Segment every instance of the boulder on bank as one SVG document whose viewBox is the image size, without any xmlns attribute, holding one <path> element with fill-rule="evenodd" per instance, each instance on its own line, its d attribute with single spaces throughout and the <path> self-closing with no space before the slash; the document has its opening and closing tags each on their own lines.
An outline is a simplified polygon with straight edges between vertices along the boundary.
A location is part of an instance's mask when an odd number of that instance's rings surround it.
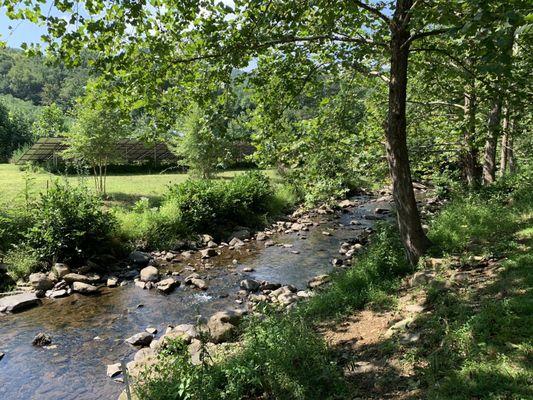
<svg viewBox="0 0 533 400">
<path fill-rule="evenodd" d="M 84 283 L 89 284 L 96 282 L 99 280 L 99 276 L 89 276 L 76 273 L 69 273 L 65 275 L 64 274 L 63 278 L 67 283 L 71 284 L 75 282 L 80 282 Z"/>
<path fill-rule="evenodd" d="M 85 295 L 98 293 L 97 292 L 99 291 L 98 287 L 92 285 L 87 283 L 79 282 L 74 282 L 73 285 L 72 290 L 81 294 L 85 294 Z"/>
<path fill-rule="evenodd" d="M 0 298 L 0 310 L 3 310 L 5 312 L 14 313 L 22 311 L 36 306 L 41 304 L 41 300 L 37 297 L 35 293 L 28 292 L 10 296 Z"/>
<path fill-rule="evenodd" d="M 250 229 L 249 229 L 245 227 L 236 227 L 234 232 L 230 235 L 230 238 L 236 238 L 242 240 L 249 239 L 251 235 Z"/>
<path fill-rule="evenodd" d="M 221 311 L 214 314 L 210 317 L 207 323 L 207 329 L 213 343 L 219 343 L 229 341 L 235 333 L 237 326 L 240 322 L 245 314 L 245 310 L 229 310 L 225 311 Z"/>
<path fill-rule="evenodd" d="M 204 259 L 216 256 L 218 255 L 218 252 L 213 248 L 207 248 L 200 251 L 201 255 L 202 258 Z"/>
<path fill-rule="evenodd" d="M 40 291 L 44 291 L 52 289 L 54 285 L 53 281 L 49 278 L 47 274 L 41 273 L 34 273 L 29 276 L 29 282 L 30 284 L 35 290 Z"/>
<path fill-rule="evenodd" d="M 255 280 L 251 279 L 245 279 L 240 282 L 240 288 L 246 290 L 250 292 L 253 292 L 258 290 L 260 286 L 260 283 Z"/>
<path fill-rule="evenodd" d="M 65 264 L 61 263 L 55 263 L 52 269 L 53 274 L 55 275 L 57 279 L 62 279 L 63 277 L 71 272 L 69 267 Z"/>
<path fill-rule="evenodd" d="M 128 343 L 134 346 L 143 346 L 141 347 L 149 346 L 152 341 L 155 337 L 153 335 L 148 333 L 149 332 L 141 332 L 130 337 L 125 340 Z"/>
<path fill-rule="evenodd" d="M 147 266 L 140 271 L 140 280 L 143 282 L 157 282 L 159 279 L 159 273 L 158 269 L 153 266 Z"/>
<path fill-rule="evenodd" d="M 308 283 L 308 287 L 312 289 L 323 285 L 329 282 L 330 280 L 330 276 L 326 274 L 322 275 L 320 275 L 316 276 L 309 281 Z"/>
<path fill-rule="evenodd" d="M 116 364 L 107 365 L 107 376 L 111 378 L 112 378 L 118 375 L 122 372 L 122 368 L 120 363 L 114 363 Z"/>
<path fill-rule="evenodd" d="M 141 268 L 148 266 L 149 263 L 152 258 L 149 254 L 144 252 L 138 251 L 134 251 L 129 254 L 129 259 L 136 267 Z"/>
</svg>

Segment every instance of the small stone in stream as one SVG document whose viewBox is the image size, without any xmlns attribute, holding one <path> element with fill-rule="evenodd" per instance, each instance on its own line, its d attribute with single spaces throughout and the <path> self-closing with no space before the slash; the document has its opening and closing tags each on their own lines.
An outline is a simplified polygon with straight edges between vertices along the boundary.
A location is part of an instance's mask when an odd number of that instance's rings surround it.
<svg viewBox="0 0 533 400">
<path fill-rule="evenodd" d="M 50 345 L 52 342 L 52 340 L 50 336 L 46 334 L 41 332 L 36 335 L 33 340 L 32 343 L 33 346 L 42 347 Z"/>
<path fill-rule="evenodd" d="M 158 331 L 157 328 L 153 327 L 149 327 L 145 329 L 146 332 L 153 335 L 157 334 Z"/>
<path fill-rule="evenodd" d="M 300 254 L 300 251 L 296 250 L 292 250 L 291 253 L 294 254 Z"/>
<path fill-rule="evenodd" d="M 267 238 L 266 234 L 262 232 L 258 232 L 260 233 L 257 233 L 256 238 L 257 241 L 265 241 Z"/>
<path fill-rule="evenodd" d="M 118 278 L 114 277 L 109 277 L 107 280 L 106 285 L 111 288 L 114 287 L 118 286 L 119 281 Z"/>
<path fill-rule="evenodd" d="M 343 265 L 343 261 L 342 259 L 334 258 L 332 261 L 332 265 L 335 266 L 341 266 Z"/>
<path fill-rule="evenodd" d="M 100 341 L 103 339 L 101 337 L 97 336 L 96 336 L 92 339 L 96 341 Z"/>
<path fill-rule="evenodd" d="M 202 259 L 204 259 L 212 257 L 219 255 L 218 254 L 216 250 L 212 248 L 208 248 L 200 251 Z"/>
<path fill-rule="evenodd" d="M 240 282 L 240 288 L 252 292 L 258 290 L 260 286 L 260 283 L 252 279 L 245 279 Z"/>
<path fill-rule="evenodd" d="M 272 240 L 267 240 L 267 242 L 266 240 L 264 244 L 265 246 L 266 247 L 270 247 L 275 245 L 275 242 Z"/>
<path fill-rule="evenodd" d="M 322 234 L 326 236 L 331 236 L 331 233 L 327 231 L 322 231 Z"/>
<path fill-rule="evenodd" d="M 141 332 L 130 337 L 125 340 L 128 343 L 134 346 L 149 346 L 153 339 L 153 335 L 147 332 Z"/>
<path fill-rule="evenodd" d="M 208 288 L 208 286 L 206 282 L 202 279 L 197 278 L 193 278 L 190 280 L 190 284 L 195 287 L 202 290 L 207 290 Z"/>
<path fill-rule="evenodd" d="M 152 266 L 150 266 L 143 268 L 140 272 L 140 280 L 144 282 L 155 282 L 159 280 L 159 273 L 158 269 Z"/>
<path fill-rule="evenodd" d="M 217 243 L 213 241 L 209 241 L 207 244 L 207 247 L 210 248 L 214 248 L 218 247 Z"/>
<path fill-rule="evenodd" d="M 128 285 L 129 284 L 128 281 L 122 281 L 121 283 L 120 281 L 120 286 L 123 287 Z"/>
<path fill-rule="evenodd" d="M 254 270 L 254 268 L 248 267 L 247 267 L 243 269 L 243 272 L 253 272 Z"/>
<path fill-rule="evenodd" d="M 54 284 L 53 282 L 46 274 L 42 273 L 34 273 L 29 276 L 29 282 L 34 289 L 40 291 L 45 291 L 50 289 L 53 288 Z"/>
<path fill-rule="evenodd" d="M 382 208 L 378 207 L 376 208 L 375 208 L 374 212 L 377 214 L 383 214 L 390 213 L 391 211 L 390 209 Z"/>
<path fill-rule="evenodd" d="M 83 294 L 93 294 L 98 292 L 99 290 L 97 287 L 86 283 L 80 282 L 74 282 L 72 287 L 73 291 Z"/>
<path fill-rule="evenodd" d="M 1 352 L 0 353 L 0 362 L 2 360 L 5 355 L 5 353 Z"/>
<path fill-rule="evenodd" d="M 139 304 L 135 307 L 138 308 L 143 308 L 144 306 L 144 304 Z"/>
<path fill-rule="evenodd" d="M 116 363 L 116 364 L 107 365 L 107 376 L 110 378 L 112 378 L 118 375 L 122 372 L 121 364 L 120 363 Z"/>
<path fill-rule="evenodd" d="M 361 222 L 357 220 L 351 220 L 350 223 L 350 225 L 361 225 Z"/>
<path fill-rule="evenodd" d="M 163 280 L 162 280 L 156 284 L 156 288 L 160 291 L 164 293 L 169 293 L 174 289 L 178 282 L 176 281 L 172 278 L 168 278 Z"/>
<path fill-rule="evenodd" d="M 355 203 L 350 200 L 346 199 L 339 202 L 338 205 L 341 208 L 346 208 L 355 206 Z"/>
<path fill-rule="evenodd" d="M 138 288 L 145 289 L 146 287 L 146 283 L 142 281 L 138 280 L 135 281 L 135 286 L 140 287 Z"/>
</svg>

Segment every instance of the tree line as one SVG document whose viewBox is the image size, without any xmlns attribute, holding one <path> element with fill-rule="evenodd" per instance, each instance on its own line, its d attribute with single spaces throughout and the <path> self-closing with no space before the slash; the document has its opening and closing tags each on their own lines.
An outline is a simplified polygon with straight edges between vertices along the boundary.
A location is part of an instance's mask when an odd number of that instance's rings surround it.
<svg viewBox="0 0 533 400">
<path fill-rule="evenodd" d="M 91 63 L 124 109 L 148 115 L 160 132 L 168 132 L 177 115 L 185 115 L 193 108 L 206 111 L 201 132 L 211 132 L 228 124 L 228 115 L 215 113 L 231 101 L 234 79 L 246 80 L 255 89 L 252 93 L 254 102 L 241 119 L 243 126 L 252 126 L 260 157 L 267 162 L 277 158 L 289 173 L 305 166 L 316 176 L 316 185 L 330 186 L 333 177 L 320 177 L 322 171 L 341 169 L 331 159 L 342 158 L 349 172 L 384 157 L 387 163 L 402 241 L 412 264 L 431 246 L 423 230 L 412 186 L 413 176 L 426 170 L 459 174 L 469 186 L 489 185 L 496 179 L 498 146 L 501 154 L 501 174 L 516 168 L 518 158 L 527 159 L 530 154 L 531 88 L 531 25 L 533 18 L 530 2 L 523 0 L 438 0 L 430 2 L 415 0 L 376 1 L 308 0 L 300 2 L 243 0 L 232 2 L 204 1 L 144 1 L 111 6 L 105 1 L 78 2 L 76 6 L 54 1 L 58 9 L 70 16 L 69 22 L 43 14 L 33 1 L 3 0 L 11 17 L 41 20 L 48 24 L 47 51 L 71 65 L 79 65 L 79 54 L 88 51 L 97 55 Z M 250 72 L 235 77 L 236 68 Z M 319 99 L 311 108 L 304 103 Z M 385 151 L 375 150 L 382 141 Z M 220 121 L 211 119 L 212 115 L 220 115 Z M 365 113 L 356 115 L 361 106 Z"/>
</svg>

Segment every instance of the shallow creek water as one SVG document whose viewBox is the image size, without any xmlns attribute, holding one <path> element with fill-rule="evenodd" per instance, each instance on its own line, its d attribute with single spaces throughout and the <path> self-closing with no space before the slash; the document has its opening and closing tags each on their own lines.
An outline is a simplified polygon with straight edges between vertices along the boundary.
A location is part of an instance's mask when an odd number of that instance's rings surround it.
<svg viewBox="0 0 533 400">
<path fill-rule="evenodd" d="M 182 285 L 170 295 L 163 295 L 154 290 L 143 290 L 131 284 L 113 289 L 103 288 L 100 296 L 88 297 L 73 295 L 62 299 L 46 300 L 44 305 L 19 314 L 0 316 L 0 351 L 6 354 L 0 362 L 0 400 L 70 400 L 115 399 L 123 389 L 123 385 L 114 381 L 106 376 L 106 365 L 125 360 L 131 360 L 136 349 L 124 343 L 124 339 L 150 326 L 157 327 L 160 335 L 168 325 L 194 322 L 198 315 L 206 316 L 223 309 L 238 306 L 235 301 L 240 279 L 249 278 L 294 285 L 300 289 L 305 289 L 307 283 L 312 277 L 332 270 L 331 259 L 337 256 L 340 242 L 355 237 L 357 232 L 372 225 L 374 221 L 362 219 L 365 214 L 373 214 L 374 208 L 389 205 L 358 196 L 360 205 L 338 216 L 322 216 L 322 224 L 305 232 L 275 235 L 272 239 L 278 243 L 293 244 L 292 249 L 276 246 L 264 248 L 264 242 L 251 243 L 246 247 L 252 251 L 234 251 L 227 255 L 213 258 L 214 267 L 208 271 L 198 271 L 203 276 L 208 276 L 209 289 L 203 293 Z M 55 348 L 37 348 L 30 345 L 37 332 L 46 332 L 52 337 Z M 361 225 L 350 226 L 350 220 L 361 220 Z M 241 270 L 246 267 L 254 268 L 253 272 L 245 273 Z M 331 236 L 322 235 L 324 229 L 331 229 Z M 240 262 L 236 266 L 231 263 L 233 257 Z"/>
</svg>

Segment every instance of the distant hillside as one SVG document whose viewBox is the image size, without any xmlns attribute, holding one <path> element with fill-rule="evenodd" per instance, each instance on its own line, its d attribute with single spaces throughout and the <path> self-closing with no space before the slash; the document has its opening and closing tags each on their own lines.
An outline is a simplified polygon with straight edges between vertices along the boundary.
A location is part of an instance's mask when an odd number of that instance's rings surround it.
<svg viewBox="0 0 533 400">
<path fill-rule="evenodd" d="M 88 78 L 88 70 L 85 66 L 74 69 L 68 69 L 63 66 L 50 63 L 44 57 L 27 57 L 22 51 L 8 48 L 0 50 L 0 95 L 10 95 L 15 98 L 30 102 L 34 105 L 39 106 L 55 103 L 64 109 L 68 109 L 73 105 L 75 98 L 82 94 L 85 85 Z"/>
</svg>

